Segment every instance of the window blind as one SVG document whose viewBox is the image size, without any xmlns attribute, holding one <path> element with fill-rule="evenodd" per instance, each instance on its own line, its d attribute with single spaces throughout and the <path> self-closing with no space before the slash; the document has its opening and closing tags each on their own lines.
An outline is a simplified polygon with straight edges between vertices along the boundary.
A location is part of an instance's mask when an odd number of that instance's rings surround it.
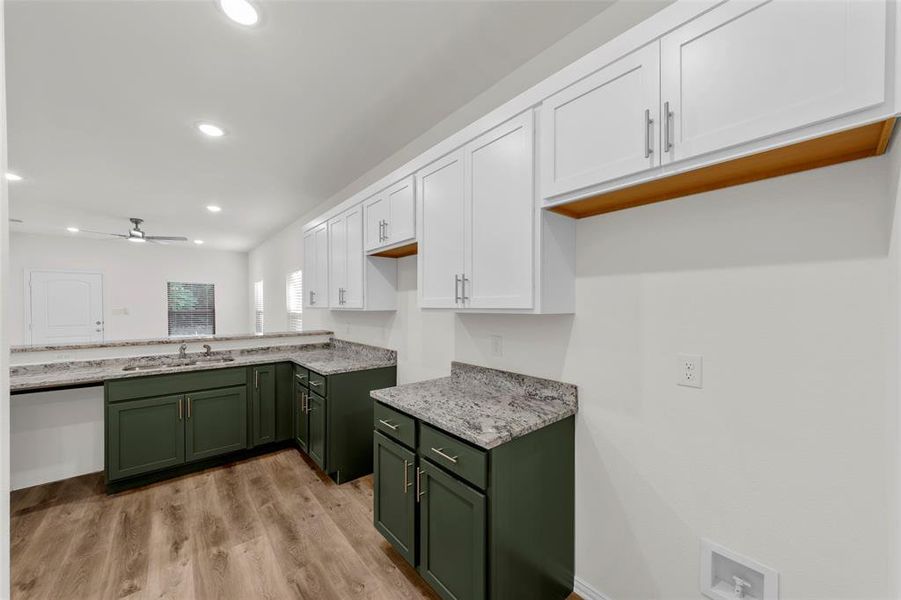
<svg viewBox="0 0 901 600">
<path fill-rule="evenodd" d="M 264 323 L 263 320 L 264 316 L 263 311 L 264 304 L 263 303 L 263 281 L 261 280 L 254 283 L 254 300 L 255 322 L 255 332 L 262 335 Z"/>
<path fill-rule="evenodd" d="M 215 301 L 214 284 L 175 282 L 167 282 L 168 323 L 168 336 L 215 335 Z"/>
<path fill-rule="evenodd" d="M 288 331 L 302 331 L 302 306 L 303 302 L 302 279 L 302 270 L 297 270 L 287 275 L 286 282 L 286 298 Z"/>
</svg>

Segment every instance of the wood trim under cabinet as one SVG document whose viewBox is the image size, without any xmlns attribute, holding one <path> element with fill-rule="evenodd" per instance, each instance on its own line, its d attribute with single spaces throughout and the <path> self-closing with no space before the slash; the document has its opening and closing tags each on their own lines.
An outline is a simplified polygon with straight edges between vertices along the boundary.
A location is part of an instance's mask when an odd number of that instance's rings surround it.
<svg viewBox="0 0 901 600">
<path fill-rule="evenodd" d="M 897 118 L 892 118 L 817 138 L 712 165 L 694 170 L 607 192 L 547 209 L 574 218 L 583 218 L 770 178 L 883 154 L 886 150 Z"/>
<path fill-rule="evenodd" d="M 374 253 L 369 254 L 369 256 L 385 257 L 390 258 L 399 258 L 418 254 L 418 244 L 414 242 L 409 244 Z"/>
</svg>

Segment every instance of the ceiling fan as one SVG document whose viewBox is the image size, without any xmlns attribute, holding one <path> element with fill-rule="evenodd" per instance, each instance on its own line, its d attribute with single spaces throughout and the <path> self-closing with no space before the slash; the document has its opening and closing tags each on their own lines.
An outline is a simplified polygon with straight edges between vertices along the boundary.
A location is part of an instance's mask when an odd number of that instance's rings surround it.
<svg viewBox="0 0 901 600">
<path fill-rule="evenodd" d="M 127 234 L 122 234 L 85 230 L 86 233 L 90 233 L 113 236 L 125 239 L 131 242 L 143 243 L 148 241 L 152 243 L 165 242 L 187 241 L 188 238 L 181 236 L 154 236 L 148 235 L 141 229 L 141 225 L 144 221 L 140 218 L 131 218 L 128 220 L 132 223 L 132 227 L 128 230 Z"/>
<path fill-rule="evenodd" d="M 178 235 L 147 235 L 141 227 L 144 220 L 133 217 L 127 220 L 131 221 L 131 227 L 127 233 L 108 233 L 105 231 L 92 231 L 88 229 L 82 229 L 86 233 L 96 233 L 102 235 L 110 235 L 114 237 L 119 237 L 127 240 L 130 242 L 149 242 L 153 243 L 160 242 L 187 242 L 188 238 Z"/>
</svg>

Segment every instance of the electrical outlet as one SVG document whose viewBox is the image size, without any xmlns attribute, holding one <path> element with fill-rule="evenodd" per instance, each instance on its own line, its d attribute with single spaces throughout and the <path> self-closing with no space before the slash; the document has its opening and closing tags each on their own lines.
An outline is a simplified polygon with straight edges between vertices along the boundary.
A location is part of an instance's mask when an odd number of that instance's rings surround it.
<svg viewBox="0 0 901 600">
<path fill-rule="evenodd" d="M 693 355 L 681 354 L 677 356 L 677 384 L 682 386 L 702 388 L 703 357 L 699 355 Z"/>
<path fill-rule="evenodd" d="M 499 357 L 503 356 L 503 337 L 499 335 L 489 335 L 490 342 L 491 354 L 493 356 Z"/>
</svg>

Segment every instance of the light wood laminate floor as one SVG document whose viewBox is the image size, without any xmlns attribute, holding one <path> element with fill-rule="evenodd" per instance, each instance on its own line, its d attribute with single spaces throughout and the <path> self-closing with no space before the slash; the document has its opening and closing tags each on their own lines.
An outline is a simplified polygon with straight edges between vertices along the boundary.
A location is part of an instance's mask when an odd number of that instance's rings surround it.
<svg viewBox="0 0 901 600">
<path fill-rule="evenodd" d="M 372 482 L 370 476 L 338 487 L 295 450 L 288 449 L 107 497 L 99 473 L 13 492 L 11 499 L 12 596 L 15 600 L 56 598 L 69 600 L 120 598 L 224 600 L 273 599 L 341 600 L 346 599 L 438 599 L 418 575 L 375 530 L 372 524 Z"/>
</svg>

